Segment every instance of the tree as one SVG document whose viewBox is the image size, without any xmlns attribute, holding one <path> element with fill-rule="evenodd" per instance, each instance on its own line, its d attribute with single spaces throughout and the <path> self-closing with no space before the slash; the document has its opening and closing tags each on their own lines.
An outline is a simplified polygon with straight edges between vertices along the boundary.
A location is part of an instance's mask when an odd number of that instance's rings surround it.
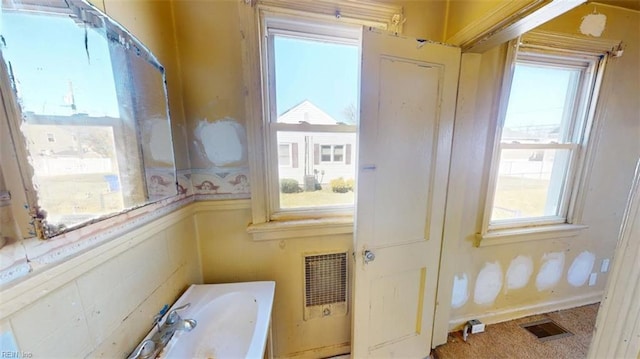
<svg viewBox="0 0 640 359">
<path fill-rule="evenodd" d="M 352 101 L 350 104 L 345 107 L 342 111 L 343 114 L 347 122 L 347 124 L 355 124 L 357 123 L 358 115 L 358 110 L 354 103 Z"/>
</svg>

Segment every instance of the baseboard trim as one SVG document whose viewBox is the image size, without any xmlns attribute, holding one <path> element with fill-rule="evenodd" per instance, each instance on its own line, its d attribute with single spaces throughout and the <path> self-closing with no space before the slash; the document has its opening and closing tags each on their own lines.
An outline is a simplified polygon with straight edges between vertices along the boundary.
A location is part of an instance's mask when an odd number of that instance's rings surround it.
<svg viewBox="0 0 640 359">
<path fill-rule="evenodd" d="M 550 302 L 546 302 L 530 305 L 487 312 L 482 314 L 470 315 L 455 318 L 449 321 L 449 332 L 461 330 L 466 322 L 472 319 L 478 319 L 487 324 L 493 324 L 516 319 L 532 315 L 542 314 L 550 312 L 572 308 L 596 303 L 601 301 L 604 291 L 597 292 Z"/>
<path fill-rule="evenodd" d="M 342 355 L 350 353 L 351 346 L 350 342 L 345 342 L 347 343 L 343 343 L 325 347 L 312 349 L 293 353 L 282 356 L 277 356 L 283 358 L 295 359 L 318 358 L 330 358 L 330 357 Z"/>
</svg>

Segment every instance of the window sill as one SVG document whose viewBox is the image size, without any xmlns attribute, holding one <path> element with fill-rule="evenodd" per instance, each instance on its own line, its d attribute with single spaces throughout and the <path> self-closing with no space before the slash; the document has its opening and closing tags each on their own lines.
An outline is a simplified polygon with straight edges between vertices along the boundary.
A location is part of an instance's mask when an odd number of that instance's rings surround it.
<svg viewBox="0 0 640 359">
<path fill-rule="evenodd" d="M 346 234 L 353 234 L 353 218 L 349 216 L 347 217 L 335 217 L 319 219 L 290 220 L 284 221 L 274 221 L 256 224 L 250 224 L 247 229 L 248 233 L 252 234 L 254 241 L 278 240 L 290 238 L 313 237 L 329 235 Z"/>
<path fill-rule="evenodd" d="M 476 247 L 481 247 L 530 241 L 571 237 L 576 236 L 589 227 L 585 225 L 565 224 L 552 225 L 533 227 L 509 229 L 492 230 L 484 234 L 480 233 L 476 234 L 474 245 Z"/>
</svg>

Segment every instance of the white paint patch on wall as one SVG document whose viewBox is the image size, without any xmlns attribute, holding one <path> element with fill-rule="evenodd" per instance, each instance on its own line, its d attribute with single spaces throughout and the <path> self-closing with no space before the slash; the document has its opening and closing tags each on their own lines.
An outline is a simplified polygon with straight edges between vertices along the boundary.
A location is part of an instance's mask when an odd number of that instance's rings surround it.
<svg viewBox="0 0 640 359">
<path fill-rule="evenodd" d="M 605 29 L 606 25 L 606 17 L 604 14 L 594 13 L 583 17 L 580 27 L 580 31 L 582 34 L 596 37 L 600 37 Z"/>
<path fill-rule="evenodd" d="M 242 162 L 246 160 L 246 134 L 243 126 L 236 121 L 230 118 L 225 118 L 214 122 L 210 122 L 205 119 L 201 121 L 195 129 L 194 133 L 196 140 L 200 144 L 199 148 L 204 152 L 203 156 L 216 166 L 223 166 L 238 162 Z"/>
<path fill-rule="evenodd" d="M 506 274 L 506 283 L 505 292 L 509 289 L 518 289 L 522 288 L 526 286 L 533 272 L 533 259 L 529 256 L 524 256 L 520 255 L 513 259 L 510 264 Z"/>
<path fill-rule="evenodd" d="M 567 280 L 571 285 L 575 287 L 579 287 L 585 284 L 589 278 L 595 263 L 595 255 L 588 251 L 582 251 L 574 260 L 569 268 L 567 276 Z"/>
<path fill-rule="evenodd" d="M 460 274 L 460 276 L 456 274 L 454 277 L 452 295 L 452 302 L 451 304 L 454 309 L 462 307 L 467 301 L 469 296 L 468 287 L 468 278 L 466 273 Z"/>
<path fill-rule="evenodd" d="M 479 273 L 476 281 L 474 293 L 474 303 L 482 305 L 488 305 L 494 302 L 502 287 L 503 281 L 503 273 L 500 265 L 497 261 L 493 263 L 487 262 L 483 268 Z"/>
<path fill-rule="evenodd" d="M 151 127 L 150 134 L 150 141 L 149 146 L 152 158 L 157 161 L 168 163 L 174 163 L 173 154 L 172 142 L 167 142 L 167 139 L 171 139 L 171 129 L 168 121 L 154 121 Z"/>
<path fill-rule="evenodd" d="M 564 252 L 553 252 L 542 255 L 542 265 L 536 277 L 536 284 L 538 291 L 541 291 L 549 289 L 553 287 L 558 283 L 562 276 L 563 272 L 565 256 Z"/>
</svg>

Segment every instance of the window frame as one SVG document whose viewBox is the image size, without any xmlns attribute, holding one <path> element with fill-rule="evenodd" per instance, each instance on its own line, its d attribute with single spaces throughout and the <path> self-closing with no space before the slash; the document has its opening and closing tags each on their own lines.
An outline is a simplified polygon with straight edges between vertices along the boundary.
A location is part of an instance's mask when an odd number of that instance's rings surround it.
<svg viewBox="0 0 640 359">
<path fill-rule="evenodd" d="M 357 133 L 357 125 L 338 124 L 334 125 L 299 124 L 281 123 L 277 122 L 275 77 L 274 40 L 276 36 L 349 45 L 360 47 L 361 27 L 347 24 L 334 24 L 325 21 L 264 11 L 260 22 L 262 37 L 261 55 L 262 63 L 263 105 L 265 115 L 263 120 L 265 151 L 265 176 L 268 196 L 269 220 L 289 220 L 325 217 L 353 216 L 354 205 L 343 205 L 310 207 L 282 208 L 280 204 L 279 177 L 279 167 L 277 152 L 278 141 L 277 136 L 279 132 L 302 132 L 347 133 Z M 328 162 L 320 161 L 324 164 L 333 164 L 333 161 Z"/>
<path fill-rule="evenodd" d="M 400 5 L 362 0 L 355 3 L 343 3 L 337 11 L 334 3 L 321 1 L 307 2 L 295 0 L 252 0 L 237 3 L 242 34 L 243 74 L 246 89 L 245 98 L 245 107 L 247 116 L 248 152 L 251 188 L 251 207 L 252 223 L 246 228 L 255 240 L 273 240 L 285 238 L 297 238 L 333 234 L 349 234 L 353 232 L 353 210 L 340 213 L 321 213 L 315 212 L 301 213 L 297 216 L 274 216 L 270 204 L 270 194 L 265 180 L 268 157 L 264 131 L 265 98 L 262 75 L 263 71 L 261 47 L 264 46 L 264 32 L 261 26 L 263 17 L 270 15 L 306 22 L 312 21 L 329 25 L 350 25 L 361 29 L 362 26 L 372 27 L 401 34 L 404 22 L 403 7 Z"/>
<path fill-rule="evenodd" d="M 604 71 L 612 41 L 575 40 L 568 37 L 550 33 L 532 32 L 530 36 L 525 35 L 510 42 L 507 51 L 497 111 L 497 119 L 493 144 L 490 148 L 490 169 L 486 186 L 481 230 L 476 236 L 475 246 L 497 244 L 507 241 L 530 240 L 574 236 L 587 227 L 581 223 L 581 216 L 586 178 L 589 174 L 590 160 L 595 141 L 591 138 L 598 119 L 596 112 Z M 516 62 L 527 64 L 565 68 L 571 67 L 584 69 L 580 76 L 573 106 L 571 123 L 568 127 L 570 133 L 566 136 L 571 142 L 552 144 L 506 144 L 501 142 L 504 124 Z M 571 151 L 566 169 L 563 191 L 559 198 L 560 202 L 558 216 L 543 216 L 518 219 L 491 221 L 497 183 L 501 149 L 567 149 Z M 553 39 L 561 39 L 558 47 L 545 46 L 546 42 L 552 43 Z"/>
</svg>

